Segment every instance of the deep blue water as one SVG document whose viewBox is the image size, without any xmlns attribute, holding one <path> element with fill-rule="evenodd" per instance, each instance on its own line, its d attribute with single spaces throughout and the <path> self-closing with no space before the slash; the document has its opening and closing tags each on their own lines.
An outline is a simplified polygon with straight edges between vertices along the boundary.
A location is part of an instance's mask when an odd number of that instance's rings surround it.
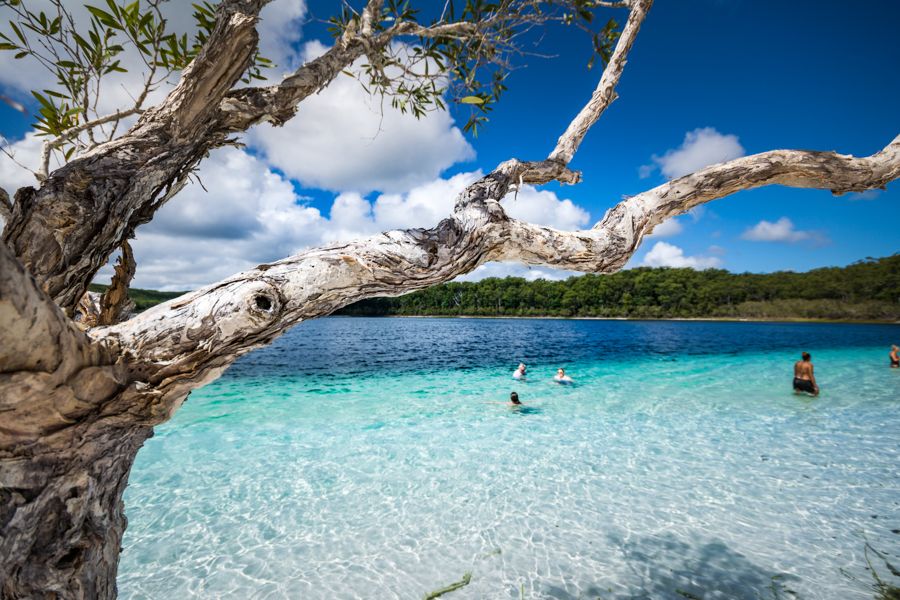
<svg viewBox="0 0 900 600">
<path fill-rule="evenodd" d="M 241 358 L 220 380 L 195 393 L 139 454 L 125 499 L 129 521 L 119 580 L 122 598 L 418 598 L 471 572 L 471 583 L 447 598 L 754 598 L 873 598 L 864 553 L 865 542 L 900 559 L 900 376 L 886 367 L 889 345 L 900 341 L 900 327 L 889 325 L 461 319 L 390 319 L 328 318 L 301 324 L 270 347 Z M 811 352 L 823 394 L 817 399 L 794 396 L 790 389 L 791 367 L 802 349 Z M 577 384 L 564 388 L 549 381 L 557 367 L 565 367 Z M 509 376 L 520 360 L 529 364 L 529 381 L 516 383 Z M 515 389 L 527 408 L 511 411 L 503 402 Z"/>
</svg>

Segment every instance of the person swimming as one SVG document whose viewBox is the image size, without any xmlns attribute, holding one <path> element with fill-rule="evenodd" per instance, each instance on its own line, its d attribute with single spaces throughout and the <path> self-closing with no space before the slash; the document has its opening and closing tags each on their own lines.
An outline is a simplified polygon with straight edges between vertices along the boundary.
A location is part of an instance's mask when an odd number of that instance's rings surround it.
<svg viewBox="0 0 900 600">
<path fill-rule="evenodd" d="M 891 368 L 900 368 L 900 354 L 897 353 L 900 349 L 897 345 L 892 345 L 891 350 L 889 354 Z"/>
<path fill-rule="evenodd" d="M 570 384 L 575 383 L 573 379 L 565 374 L 565 370 L 563 368 L 559 368 L 556 374 L 553 378 L 554 381 L 560 384 Z"/>
<path fill-rule="evenodd" d="M 819 388 L 815 380 L 813 364 L 811 362 L 811 354 L 802 351 L 801 360 L 796 362 L 794 366 L 794 372 L 793 387 L 794 393 L 806 393 L 817 397 L 819 393 Z"/>
<path fill-rule="evenodd" d="M 522 406 L 522 404 L 519 399 L 518 395 L 514 390 L 510 395 L 510 400 L 509 405 L 514 406 Z"/>
<path fill-rule="evenodd" d="M 526 380 L 526 372 L 527 368 L 524 363 L 520 363 L 517 368 L 512 375 L 513 379 L 520 380 Z"/>
</svg>

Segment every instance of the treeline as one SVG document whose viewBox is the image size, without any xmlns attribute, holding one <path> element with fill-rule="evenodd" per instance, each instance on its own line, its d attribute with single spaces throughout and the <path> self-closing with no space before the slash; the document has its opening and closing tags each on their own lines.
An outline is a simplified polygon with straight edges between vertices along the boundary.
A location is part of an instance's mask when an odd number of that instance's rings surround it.
<svg viewBox="0 0 900 600">
<path fill-rule="evenodd" d="M 636 268 L 609 275 L 585 275 L 561 281 L 528 281 L 522 278 L 490 278 L 478 282 L 448 283 L 396 298 L 378 298 L 358 302 L 343 309 L 339 314 L 367 316 L 407 315 L 472 316 L 549 316 L 572 317 L 685 318 L 816 319 L 900 321 L 900 253 L 886 258 L 864 260 L 842 268 L 822 268 L 803 273 L 737 274 L 717 269 L 699 271 L 685 268 Z"/>
</svg>

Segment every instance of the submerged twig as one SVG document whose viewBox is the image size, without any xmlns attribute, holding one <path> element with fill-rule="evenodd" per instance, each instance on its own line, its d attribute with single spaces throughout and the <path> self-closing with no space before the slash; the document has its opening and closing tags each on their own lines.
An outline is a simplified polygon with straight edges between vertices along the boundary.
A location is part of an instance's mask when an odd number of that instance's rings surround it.
<svg viewBox="0 0 900 600">
<path fill-rule="evenodd" d="M 434 599 L 467 586 L 470 582 L 472 576 L 471 572 L 466 572 L 463 576 L 461 580 L 451 584 L 443 588 L 434 591 L 428 594 L 424 598 L 424 600 L 434 600 Z"/>
</svg>

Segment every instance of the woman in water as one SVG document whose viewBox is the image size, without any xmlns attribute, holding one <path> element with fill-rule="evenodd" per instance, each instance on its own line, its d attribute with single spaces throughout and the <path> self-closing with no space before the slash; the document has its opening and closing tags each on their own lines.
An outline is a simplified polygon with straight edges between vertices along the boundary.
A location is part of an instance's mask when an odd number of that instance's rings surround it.
<svg viewBox="0 0 900 600">
<path fill-rule="evenodd" d="M 526 380 L 526 366 L 524 363 L 520 363 L 517 368 L 512 375 L 513 379 L 520 380 Z"/>
<path fill-rule="evenodd" d="M 559 368 L 556 375 L 553 378 L 554 381 L 560 384 L 570 384 L 575 383 L 573 379 L 565 374 L 565 370 L 563 368 Z"/>
<path fill-rule="evenodd" d="M 900 354 L 897 353 L 900 349 L 897 345 L 892 345 L 891 350 L 889 354 L 891 368 L 900 368 Z"/>
</svg>

